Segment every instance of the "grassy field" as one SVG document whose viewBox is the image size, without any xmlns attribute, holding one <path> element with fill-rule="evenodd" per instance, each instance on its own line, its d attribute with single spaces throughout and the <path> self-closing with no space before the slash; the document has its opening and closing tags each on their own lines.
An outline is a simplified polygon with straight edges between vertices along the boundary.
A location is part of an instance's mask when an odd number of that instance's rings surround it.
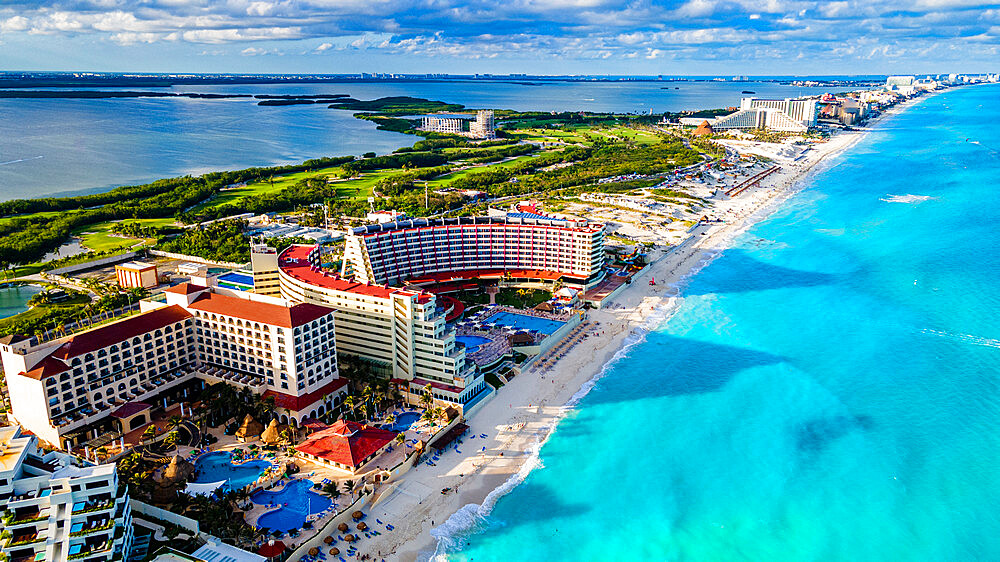
<svg viewBox="0 0 1000 562">
<path fill-rule="evenodd" d="M 83 245 L 92 251 L 100 251 L 111 250 L 126 245 L 133 246 L 140 243 L 151 245 L 157 241 L 152 238 L 141 238 L 123 237 L 115 235 L 111 232 L 114 222 L 105 222 L 84 227 L 73 233 L 74 236 L 80 237 Z M 176 220 L 169 218 L 160 219 L 130 219 L 124 222 L 136 222 L 145 227 L 162 227 L 176 225 Z"/>
<path fill-rule="evenodd" d="M 235 202 L 247 197 L 276 192 L 293 185 L 301 180 L 318 176 L 331 174 L 335 175 L 341 172 L 341 167 L 331 167 L 318 170 L 300 172 L 272 178 L 273 181 L 262 181 L 250 183 L 243 187 L 226 190 L 219 193 L 212 198 L 194 207 L 192 212 L 199 212 L 205 209 L 218 207 Z"/>
<path fill-rule="evenodd" d="M 525 140 L 540 142 L 558 142 L 573 143 L 589 145 L 594 144 L 586 136 L 601 138 L 614 141 L 627 140 L 641 144 L 654 144 L 660 141 L 660 137 L 656 134 L 638 130 L 623 126 L 613 126 L 615 127 L 582 125 L 548 129 L 531 128 L 512 131 L 510 132 Z"/>
</svg>

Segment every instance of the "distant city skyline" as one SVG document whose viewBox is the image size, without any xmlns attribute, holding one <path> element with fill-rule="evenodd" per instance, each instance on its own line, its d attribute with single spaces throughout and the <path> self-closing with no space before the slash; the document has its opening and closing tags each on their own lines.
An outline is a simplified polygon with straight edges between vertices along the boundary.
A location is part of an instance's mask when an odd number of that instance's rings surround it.
<svg viewBox="0 0 1000 562">
<path fill-rule="evenodd" d="M 919 0 L 908 2 L 812 2 L 772 0 L 766 2 L 695 0 L 667 4 L 648 0 L 516 0 L 500 3 L 471 0 L 380 1 L 336 0 L 8 0 L 0 8 L 0 70 L 58 70 L 163 72 L 366 73 L 478 73 L 687 75 L 792 75 L 992 72 L 1000 54 L 1000 11 L 995 3 L 969 0 Z"/>
</svg>

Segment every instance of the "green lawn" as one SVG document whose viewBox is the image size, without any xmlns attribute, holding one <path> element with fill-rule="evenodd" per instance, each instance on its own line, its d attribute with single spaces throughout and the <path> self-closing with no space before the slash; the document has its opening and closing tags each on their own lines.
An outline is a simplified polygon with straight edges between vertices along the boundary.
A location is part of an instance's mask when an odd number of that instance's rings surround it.
<svg viewBox="0 0 1000 562">
<path fill-rule="evenodd" d="M 133 246 L 140 243 L 144 243 L 150 245 L 154 244 L 156 240 L 152 238 L 143 239 L 139 238 L 123 237 L 112 234 L 111 229 L 115 223 L 111 222 L 105 222 L 83 227 L 73 232 L 73 236 L 78 236 L 85 247 L 93 251 L 103 251 L 112 250 L 124 246 Z M 139 220 L 128 220 L 128 222 L 138 222 L 145 226 L 166 226 L 174 223 L 174 219 L 143 219 Z"/>
<path fill-rule="evenodd" d="M 272 181 L 262 181 L 250 183 L 245 186 L 219 192 L 215 197 L 194 207 L 191 211 L 196 213 L 209 208 L 213 208 L 232 203 L 247 197 L 276 192 L 293 185 L 303 179 L 314 177 L 320 175 L 335 175 L 340 173 L 341 167 L 331 167 L 318 170 L 300 172 L 274 177 Z"/>
</svg>

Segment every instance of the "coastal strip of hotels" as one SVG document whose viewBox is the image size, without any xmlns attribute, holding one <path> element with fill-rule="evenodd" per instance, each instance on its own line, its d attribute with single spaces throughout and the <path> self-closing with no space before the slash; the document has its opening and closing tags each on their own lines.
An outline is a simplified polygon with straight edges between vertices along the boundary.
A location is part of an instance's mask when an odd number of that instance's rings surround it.
<svg viewBox="0 0 1000 562">
<path fill-rule="evenodd" d="M 10 562 L 146 560 L 152 538 L 185 536 L 188 551 L 165 549 L 157 560 L 315 560 L 381 550 L 382 557 L 427 532 L 426 520 L 437 500 L 495 461 L 509 474 L 520 462 L 503 456 L 504 447 L 525 446 L 520 429 L 532 421 L 524 412 L 548 415 L 542 405 L 604 362 L 567 363 L 560 360 L 576 346 L 604 359 L 629 331 L 699 260 L 701 249 L 728 239 L 751 217 L 788 194 L 796 178 L 825 156 L 850 144 L 834 139 L 826 147 L 765 159 L 726 143 L 726 157 L 675 172 L 663 183 L 687 181 L 719 205 L 660 252 L 637 242 L 629 252 L 608 256 L 609 225 L 593 207 L 580 206 L 575 213 L 548 212 L 536 202 L 523 201 L 481 216 L 412 219 L 392 212 L 387 220 L 346 229 L 340 245 L 296 244 L 281 249 L 260 239 L 251 241 L 251 261 L 243 270 L 221 274 L 202 264 L 181 264 L 185 279 L 160 287 L 125 316 L 51 337 L 16 335 L 0 338 L 0 351 L 9 397 L 11 426 L 0 428 L 0 553 Z M 735 112 L 710 121 L 661 125 L 807 132 L 831 106 L 848 125 L 922 92 L 921 81 L 896 77 L 861 101 L 745 99 Z M 179 496 L 205 496 L 232 503 L 232 515 L 252 531 L 246 536 L 214 536 L 201 528 Z M 208 427 L 202 395 L 221 384 L 267 405 L 262 420 L 250 414 Z M 602 195 L 581 198 L 582 204 L 650 217 L 662 214 L 654 199 Z M 160 286 L 156 264 L 135 261 L 115 266 L 115 279 L 122 288 Z M 481 110 L 468 131 L 444 117 L 423 124 L 478 138 L 494 137 L 494 113 Z M 113 463 L 131 459 L 154 466 L 141 500 Z M 494 299 L 501 290 L 551 292 L 551 299 L 534 306 L 499 306 Z M 507 386 L 533 390 L 512 396 L 470 434 L 478 413 Z M 369 386 L 342 376 L 349 364 L 386 383 L 386 396 L 372 398 Z M 454 295 L 482 289 L 490 298 L 472 311 Z M 420 497 L 421 516 L 392 511 L 404 496 Z M 441 492 L 422 497 L 404 486 L 423 476 Z M 465 437 L 477 459 L 449 458 Z M 369 515 L 379 508 L 390 523 Z"/>
</svg>

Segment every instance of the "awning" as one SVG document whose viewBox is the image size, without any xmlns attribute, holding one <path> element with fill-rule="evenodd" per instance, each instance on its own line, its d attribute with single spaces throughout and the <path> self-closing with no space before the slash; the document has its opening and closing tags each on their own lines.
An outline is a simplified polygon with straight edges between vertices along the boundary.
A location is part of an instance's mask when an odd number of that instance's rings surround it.
<svg viewBox="0 0 1000 562">
<path fill-rule="evenodd" d="M 445 448 L 458 437 L 466 432 L 470 427 L 463 423 L 459 423 L 430 445 L 433 449 L 441 450 Z"/>
<path fill-rule="evenodd" d="M 210 483 L 188 483 L 185 488 L 184 492 L 192 495 L 207 496 L 211 495 L 214 491 L 225 484 L 227 480 Z"/>
</svg>

